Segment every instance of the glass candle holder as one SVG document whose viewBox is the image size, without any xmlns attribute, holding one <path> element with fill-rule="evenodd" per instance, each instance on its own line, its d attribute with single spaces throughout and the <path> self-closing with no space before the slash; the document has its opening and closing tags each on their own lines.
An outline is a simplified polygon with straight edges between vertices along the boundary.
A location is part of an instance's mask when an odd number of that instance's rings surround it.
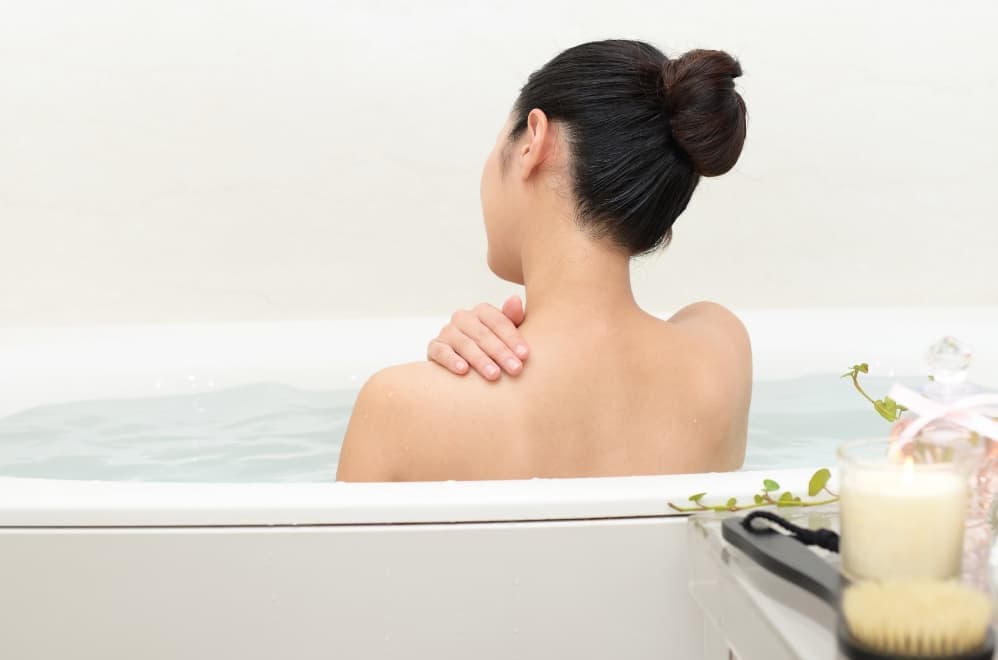
<svg viewBox="0 0 998 660">
<path fill-rule="evenodd" d="M 969 480 L 974 461 L 948 443 L 936 450 L 922 443 L 919 451 L 901 455 L 897 452 L 889 452 L 890 442 L 887 438 L 849 443 L 839 448 L 840 476 L 841 554 L 843 571 L 851 580 L 878 580 L 906 578 L 955 579 L 960 577 L 964 533 L 969 501 Z"/>
</svg>

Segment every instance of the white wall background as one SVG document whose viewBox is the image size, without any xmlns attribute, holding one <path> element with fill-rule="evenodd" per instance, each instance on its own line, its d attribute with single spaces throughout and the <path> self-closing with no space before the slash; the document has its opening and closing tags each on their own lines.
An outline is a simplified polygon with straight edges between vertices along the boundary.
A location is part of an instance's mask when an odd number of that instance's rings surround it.
<svg viewBox="0 0 998 660">
<path fill-rule="evenodd" d="M 727 49 L 742 60 L 746 75 L 739 82 L 751 113 L 748 143 L 738 168 L 724 177 L 703 182 L 666 252 L 634 265 L 639 301 L 658 312 L 704 297 L 739 307 L 998 304 L 998 223 L 994 180 L 998 174 L 998 13 L 995 3 L 724 1 L 402 2 L 235 0 L 0 2 L 0 324 L 302 318 L 439 314 L 516 290 L 487 272 L 478 200 L 480 166 L 525 76 L 560 50 L 585 40 L 609 37 L 643 38 L 673 54 L 698 46 Z"/>
</svg>

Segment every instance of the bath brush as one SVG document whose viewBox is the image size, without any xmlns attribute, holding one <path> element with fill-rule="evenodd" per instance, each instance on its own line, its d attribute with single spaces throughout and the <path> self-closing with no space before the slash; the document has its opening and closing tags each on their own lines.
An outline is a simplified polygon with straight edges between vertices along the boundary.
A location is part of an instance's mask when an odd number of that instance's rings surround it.
<svg viewBox="0 0 998 660">
<path fill-rule="evenodd" d="M 853 660 L 991 660 L 996 639 L 990 625 L 991 607 L 988 597 L 957 582 L 928 580 L 898 580 L 850 584 L 835 568 L 794 538 L 767 527 L 747 530 L 742 518 L 731 517 L 722 522 L 722 534 L 726 540 L 764 568 L 820 598 L 838 610 L 838 648 L 844 657 Z"/>
</svg>

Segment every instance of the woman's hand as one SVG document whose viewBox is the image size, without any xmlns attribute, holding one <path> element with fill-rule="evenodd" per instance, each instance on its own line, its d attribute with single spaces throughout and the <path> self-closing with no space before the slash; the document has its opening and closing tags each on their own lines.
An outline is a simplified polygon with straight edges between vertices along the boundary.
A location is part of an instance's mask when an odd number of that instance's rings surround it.
<svg viewBox="0 0 998 660">
<path fill-rule="evenodd" d="M 483 302 L 470 310 L 460 310 L 454 313 L 449 323 L 443 327 L 439 335 L 429 343 L 426 357 L 460 376 L 468 373 L 470 366 L 488 380 L 497 380 L 503 371 L 510 375 L 517 375 L 521 370 L 530 350 L 516 328 L 523 322 L 525 315 L 522 302 L 518 296 L 511 296 L 503 305 L 501 310 Z"/>
</svg>

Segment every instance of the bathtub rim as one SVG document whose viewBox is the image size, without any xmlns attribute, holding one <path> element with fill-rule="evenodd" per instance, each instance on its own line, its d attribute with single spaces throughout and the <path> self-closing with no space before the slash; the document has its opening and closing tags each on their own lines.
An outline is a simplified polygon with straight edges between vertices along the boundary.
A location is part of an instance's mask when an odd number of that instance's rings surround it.
<svg viewBox="0 0 998 660">
<path fill-rule="evenodd" d="M 816 468 L 795 468 L 778 470 L 651 476 L 461 482 L 365 483 L 187 483 L 85 481 L 0 477 L 0 528 L 73 527 L 273 526 L 508 522 L 684 516 L 667 504 L 685 505 L 690 494 L 707 490 L 707 503 L 720 505 L 729 497 L 738 497 L 742 503 L 751 502 L 752 495 L 760 490 L 763 478 L 774 479 L 796 494 L 806 495 L 807 483 Z"/>
</svg>

